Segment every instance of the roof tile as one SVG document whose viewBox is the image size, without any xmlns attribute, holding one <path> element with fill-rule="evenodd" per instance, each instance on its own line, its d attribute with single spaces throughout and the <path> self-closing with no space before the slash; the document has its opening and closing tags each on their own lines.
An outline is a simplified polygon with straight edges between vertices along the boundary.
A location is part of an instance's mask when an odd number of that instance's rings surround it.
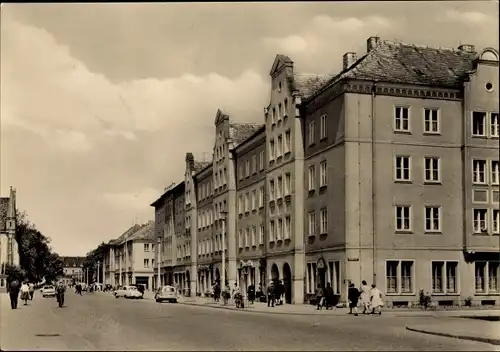
<svg viewBox="0 0 500 352">
<path fill-rule="evenodd" d="M 231 123 L 229 127 L 229 135 L 232 140 L 235 147 L 242 143 L 254 134 L 261 128 L 265 125 L 262 124 L 248 123 Z"/>
</svg>

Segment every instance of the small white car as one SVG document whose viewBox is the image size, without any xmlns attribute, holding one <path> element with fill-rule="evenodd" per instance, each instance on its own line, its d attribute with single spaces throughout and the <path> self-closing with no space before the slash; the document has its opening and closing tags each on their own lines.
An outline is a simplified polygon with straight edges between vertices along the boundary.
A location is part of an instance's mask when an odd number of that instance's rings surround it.
<svg viewBox="0 0 500 352">
<path fill-rule="evenodd" d="M 55 297 L 56 293 L 55 287 L 51 285 L 45 285 L 41 290 L 42 297 Z"/>
<path fill-rule="evenodd" d="M 157 292 L 155 296 L 155 298 L 156 302 L 160 303 L 164 301 L 167 301 L 173 303 L 177 303 L 178 298 L 178 294 L 176 288 L 172 286 L 167 285 L 160 288 Z"/>
<path fill-rule="evenodd" d="M 133 286 L 124 286 L 114 291 L 113 295 L 114 293 L 115 298 L 123 297 L 126 298 L 132 298 L 136 299 L 138 298 L 142 298 L 142 294 L 138 291 L 137 287 Z"/>
</svg>

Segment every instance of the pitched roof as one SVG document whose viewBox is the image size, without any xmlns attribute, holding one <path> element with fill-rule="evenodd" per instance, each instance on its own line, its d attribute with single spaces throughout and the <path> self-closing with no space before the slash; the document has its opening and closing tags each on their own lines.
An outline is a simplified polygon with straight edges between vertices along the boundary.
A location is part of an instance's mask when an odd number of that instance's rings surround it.
<svg viewBox="0 0 500 352">
<path fill-rule="evenodd" d="M 198 161 L 194 161 L 194 172 L 197 173 L 207 167 L 213 162 L 209 161 L 211 162 L 201 161 L 203 162 Z"/>
<path fill-rule="evenodd" d="M 337 75 L 329 74 L 325 74 L 321 75 L 315 74 L 295 73 L 294 76 L 294 87 L 302 98 L 307 99 L 312 96 L 316 93 L 326 84 L 333 78 Z"/>
<path fill-rule="evenodd" d="M 81 257 L 75 256 L 77 257 L 69 256 L 62 256 L 61 258 L 63 262 L 63 266 L 66 267 L 82 267 L 85 259 L 85 257 Z"/>
<path fill-rule="evenodd" d="M 319 88 L 313 83 L 305 83 L 306 88 L 300 88 L 306 92 L 315 91 L 307 96 L 303 96 L 307 100 L 324 88 L 344 79 L 366 80 L 380 82 L 397 83 L 455 88 L 460 88 L 462 81 L 473 68 L 473 62 L 477 57 L 477 53 L 448 48 L 437 48 L 408 44 L 385 40 L 381 40 L 377 46 L 357 61 L 350 67 L 331 79 Z"/>
<path fill-rule="evenodd" d="M 110 244 L 115 245 L 121 244 L 123 242 L 133 234 L 141 228 L 141 225 L 135 224 L 128 229 L 120 236 L 117 239 L 110 241 Z"/>
<path fill-rule="evenodd" d="M 235 147 L 242 143 L 254 134 L 261 128 L 265 125 L 262 124 L 248 123 L 231 123 L 229 127 L 229 135 L 233 142 Z"/>
<path fill-rule="evenodd" d="M 6 226 L 6 221 L 9 203 L 9 198 L 7 197 L 1 197 L 0 200 L 0 231 L 4 231 Z"/>
<path fill-rule="evenodd" d="M 152 220 L 147 223 L 139 226 L 142 226 L 127 239 L 130 240 L 141 240 L 152 241 L 156 241 L 155 236 L 155 230 L 154 223 Z"/>
</svg>

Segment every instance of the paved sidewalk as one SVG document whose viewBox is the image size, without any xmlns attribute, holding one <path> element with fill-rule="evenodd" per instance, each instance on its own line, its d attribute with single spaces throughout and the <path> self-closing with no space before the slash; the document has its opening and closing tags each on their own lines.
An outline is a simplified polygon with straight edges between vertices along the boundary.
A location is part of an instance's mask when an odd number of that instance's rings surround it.
<svg viewBox="0 0 500 352">
<path fill-rule="evenodd" d="M 446 319 L 446 321 L 437 321 L 434 323 L 423 325 L 412 325 L 406 326 L 406 330 L 427 334 L 439 336 L 450 337 L 464 340 L 468 340 L 489 343 L 495 345 L 500 345 L 500 322 L 492 322 L 478 319 L 462 318 L 454 318 L 452 319 Z"/>
</svg>

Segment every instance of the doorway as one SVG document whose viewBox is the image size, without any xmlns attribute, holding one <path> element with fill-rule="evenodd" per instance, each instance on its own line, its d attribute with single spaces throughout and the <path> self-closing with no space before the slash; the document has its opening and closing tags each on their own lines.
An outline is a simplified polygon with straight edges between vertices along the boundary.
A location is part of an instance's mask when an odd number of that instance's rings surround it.
<svg viewBox="0 0 500 352">
<path fill-rule="evenodd" d="M 290 304 L 292 303 L 292 276 L 291 269 L 288 263 L 285 262 L 283 266 L 283 283 L 285 291 L 285 303 Z"/>
</svg>

